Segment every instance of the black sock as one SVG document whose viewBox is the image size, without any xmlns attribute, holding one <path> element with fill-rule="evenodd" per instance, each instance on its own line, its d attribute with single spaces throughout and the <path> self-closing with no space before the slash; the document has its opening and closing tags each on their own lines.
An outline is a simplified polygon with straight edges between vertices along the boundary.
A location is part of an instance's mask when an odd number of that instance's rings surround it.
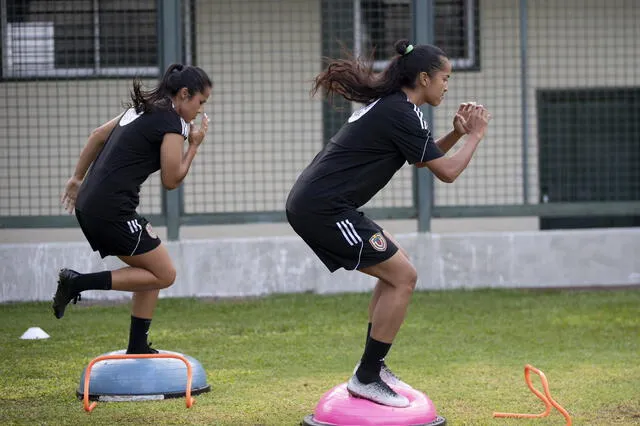
<svg viewBox="0 0 640 426">
<path fill-rule="evenodd" d="M 112 286 L 112 282 L 111 271 L 103 271 L 101 272 L 84 274 L 80 274 L 71 281 L 73 289 L 79 292 L 87 290 L 111 290 Z"/>
<path fill-rule="evenodd" d="M 367 337 L 365 342 L 365 346 L 366 346 L 366 342 L 367 344 L 370 337 L 372 327 L 372 323 L 370 321 L 368 324 Z M 384 366 L 384 360 L 383 358 L 382 363 Z"/>
<path fill-rule="evenodd" d="M 356 376 L 361 383 L 367 384 L 375 381 L 380 378 L 380 371 L 383 360 L 391 348 L 392 343 L 385 343 L 378 341 L 371 337 L 370 337 L 365 348 L 365 350 L 361 360 L 361 364 L 356 372 Z"/>
<path fill-rule="evenodd" d="M 152 319 L 147 319 L 139 318 L 132 315 L 131 318 L 129 341 L 127 353 L 135 353 L 140 351 L 140 349 L 146 348 L 147 344 L 147 337 L 150 326 Z"/>
</svg>

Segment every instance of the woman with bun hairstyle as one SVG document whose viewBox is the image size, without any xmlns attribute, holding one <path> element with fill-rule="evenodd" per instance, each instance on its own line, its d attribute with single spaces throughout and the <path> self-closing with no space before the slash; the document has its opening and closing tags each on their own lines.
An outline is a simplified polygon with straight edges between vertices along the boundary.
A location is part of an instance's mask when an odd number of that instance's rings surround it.
<svg viewBox="0 0 640 426">
<path fill-rule="evenodd" d="M 169 190 L 178 187 L 186 176 L 207 131 L 209 120 L 203 109 L 212 89 L 212 81 L 200 67 L 172 63 L 168 68 L 157 85 L 152 90 L 143 90 L 139 79 L 134 80 L 129 109 L 92 131 L 85 146 L 81 152 L 73 174 L 65 185 L 62 202 L 66 210 L 75 214 L 78 222 L 92 249 L 99 252 L 102 257 L 116 256 L 129 266 L 117 270 L 92 273 L 79 273 L 70 269 L 61 269 L 53 303 L 54 316 L 61 319 L 69 302 L 77 302 L 85 290 L 116 290 L 133 292 L 129 340 L 127 354 L 157 353 L 146 339 L 160 290 L 172 285 L 176 277 L 176 271 L 168 252 L 146 219 L 137 213 L 140 187 L 151 174 L 159 170 L 163 186 Z M 202 118 L 198 127 L 192 122 L 202 113 Z M 188 139 L 188 149 L 183 148 Z"/>
<path fill-rule="evenodd" d="M 290 191 L 286 204 L 287 219 L 294 230 L 304 240 L 331 272 L 341 268 L 360 271 L 377 279 L 369 306 L 369 320 L 366 343 L 362 357 L 346 387 L 352 395 L 393 407 L 407 407 L 409 400 L 395 391 L 392 387 L 409 386 L 397 378 L 385 364 L 385 358 L 402 323 L 418 278 L 416 270 L 408 255 L 391 235 L 358 210 L 386 185 L 398 169 L 407 163 L 419 168 L 427 168 L 442 182 L 453 183 L 467 166 L 486 131 L 491 114 L 482 106 L 471 103 L 461 104 L 453 120 L 453 129 L 438 140 L 434 139 L 419 107 L 424 104 L 436 107 L 441 103 L 447 91 L 452 66 L 446 54 L 434 45 L 411 45 L 408 40 L 398 40 L 394 46 L 397 53 L 381 73 L 374 73 L 370 61 L 352 57 L 330 60 L 326 69 L 315 78 L 312 95 L 320 91 L 329 98 L 337 94 L 347 100 L 364 104 L 327 143 L 300 175 Z M 462 137 L 465 143 L 454 155 L 444 156 Z"/>
</svg>

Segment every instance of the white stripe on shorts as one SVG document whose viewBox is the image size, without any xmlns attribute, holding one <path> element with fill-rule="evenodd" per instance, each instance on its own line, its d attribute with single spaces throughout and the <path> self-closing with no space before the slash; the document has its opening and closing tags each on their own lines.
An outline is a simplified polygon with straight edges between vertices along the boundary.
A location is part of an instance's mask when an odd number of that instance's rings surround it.
<svg viewBox="0 0 640 426">
<path fill-rule="evenodd" d="M 350 235 L 351 234 L 347 232 L 347 228 L 346 224 L 343 223 L 343 221 L 338 221 L 340 222 L 336 222 L 337 227 L 339 228 L 343 236 L 349 244 L 351 246 L 355 245 L 356 243 L 355 241 L 351 239 Z"/>
<path fill-rule="evenodd" d="M 356 231 L 352 223 L 348 220 L 343 220 L 336 223 L 346 241 L 351 245 L 349 246 L 360 245 L 360 248 L 357 262 L 354 268 L 354 270 L 358 268 L 360 264 L 363 247 L 363 241 L 359 235 Z"/>
<path fill-rule="evenodd" d="M 135 233 L 142 230 L 142 226 L 139 223 L 137 219 L 133 220 L 126 221 L 129 227 L 131 233 Z"/>
<path fill-rule="evenodd" d="M 133 256 L 138 247 L 141 240 L 142 231 L 142 227 L 139 223 L 137 219 L 135 219 L 127 221 L 127 225 L 128 225 L 131 233 L 133 234 L 138 233 L 137 243 L 136 244 L 130 255 L 131 256 Z"/>
<path fill-rule="evenodd" d="M 362 243 L 362 240 L 358 233 L 356 231 L 354 227 L 349 220 L 345 220 L 344 222 L 346 223 L 348 232 L 351 232 L 351 236 L 358 242 Z"/>
<path fill-rule="evenodd" d="M 362 242 L 361 238 L 356 231 L 352 223 L 348 219 L 343 221 L 336 222 L 336 223 L 346 241 L 352 246 Z"/>
</svg>

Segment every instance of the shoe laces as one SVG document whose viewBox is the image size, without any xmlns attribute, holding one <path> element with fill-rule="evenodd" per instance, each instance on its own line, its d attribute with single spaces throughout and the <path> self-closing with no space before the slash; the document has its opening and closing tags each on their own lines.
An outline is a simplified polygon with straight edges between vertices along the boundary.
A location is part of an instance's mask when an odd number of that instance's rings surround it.
<svg viewBox="0 0 640 426">
<path fill-rule="evenodd" d="M 389 376 L 395 379 L 400 380 L 398 376 L 394 374 L 386 364 L 383 360 L 381 367 L 381 371 L 383 371 Z"/>
</svg>

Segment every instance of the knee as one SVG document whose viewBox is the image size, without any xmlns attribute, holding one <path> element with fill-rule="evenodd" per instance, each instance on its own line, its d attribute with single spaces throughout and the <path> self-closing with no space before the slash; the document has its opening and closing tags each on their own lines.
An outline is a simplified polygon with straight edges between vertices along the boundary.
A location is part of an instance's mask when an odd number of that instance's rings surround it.
<svg viewBox="0 0 640 426">
<path fill-rule="evenodd" d="M 410 289 L 411 293 L 412 292 L 414 291 L 417 284 L 418 277 L 417 276 L 417 272 L 416 270 L 412 268 L 412 270 L 408 276 L 407 279 L 407 284 Z"/>
<path fill-rule="evenodd" d="M 156 276 L 158 280 L 158 284 L 161 289 L 170 287 L 175 281 L 177 273 L 175 267 L 174 268 L 172 264 L 160 273 Z"/>
<path fill-rule="evenodd" d="M 417 271 L 412 267 L 404 272 L 401 277 L 398 287 L 403 291 L 411 295 L 415 289 L 417 282 Z"/>
</svg>

